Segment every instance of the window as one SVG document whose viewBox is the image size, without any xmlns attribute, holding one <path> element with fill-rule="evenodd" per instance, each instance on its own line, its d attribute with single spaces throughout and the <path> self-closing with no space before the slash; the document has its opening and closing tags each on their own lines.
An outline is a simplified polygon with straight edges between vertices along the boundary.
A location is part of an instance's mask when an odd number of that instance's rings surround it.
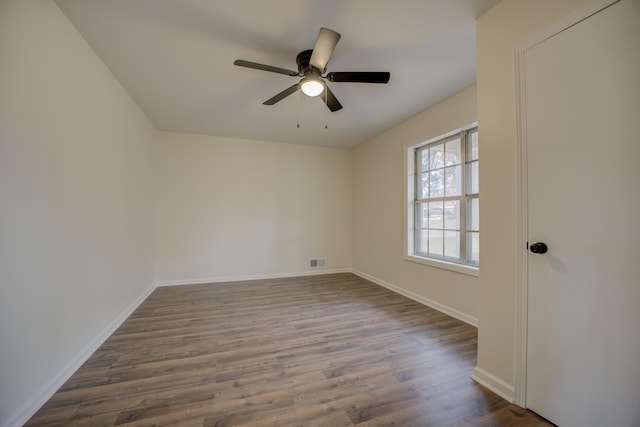
<svg viewBox="0 0 640 427">
<path fill-rule="evenodd" d="M 479 263 L 479 185 L 478 126 L 469 127 L 408 148 L 407 154 L 407 256 L 409 260 L 421 262 L 470 274 L 476 274 Z"/>
</svg>

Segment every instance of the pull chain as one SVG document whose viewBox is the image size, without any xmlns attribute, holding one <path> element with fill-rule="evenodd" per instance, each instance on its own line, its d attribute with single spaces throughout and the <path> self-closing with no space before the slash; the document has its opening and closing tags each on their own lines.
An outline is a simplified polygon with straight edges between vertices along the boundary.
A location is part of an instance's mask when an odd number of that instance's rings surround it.
<svg viewBox="0 0 640 427">
<path fill-rule="evenodd" d="M 300 128 L 300 111 L 301 107 L 300 94 L 300 89 L 298 89 L 297 92 L 297 101 L 298 105 L 297 112 L 297 128 Z M 324 101 L 328 108 L 328 88 L 325 87 L 324 93 L 325 97 Z M 325 124 L 324 128 L 328 130 L 328 113 L 325 109 Z"/>
<path fill-rule="evenodd" d="M 297 112 L 297 128 L 300 128 L 300 88 L 298 88 L 297 93 L 297 101 L 298 105 Z"/>
<path fill-rule="evenodd" d="M 325 86 L 325 105 L 326 103 L 328 108 L 328 87 Z M 325 108 L 325 130 L 328 129 L 328 114 Z"/>
</svg>

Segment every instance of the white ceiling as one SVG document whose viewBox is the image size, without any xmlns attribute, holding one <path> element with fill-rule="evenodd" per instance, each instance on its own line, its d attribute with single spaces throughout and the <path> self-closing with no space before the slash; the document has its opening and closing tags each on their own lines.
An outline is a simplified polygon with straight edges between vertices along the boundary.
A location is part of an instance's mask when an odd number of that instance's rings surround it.
<svg viewBox="0 0 640 427">
<path fill-rule="evenodd" d="M 56 0 L 57 4 L 158 128 L 164 130 L 270 141 L 342 147 L 354 147 L 471 84 L 475 81 L 475 19 L 500 0 L 124 0 Z M 328 65 L 327 71 L 390 71 L 390 84 L 329 83 L 344 108 L 331 114 L 320 99 L 293 94 L 272 107 L 261 103 L 299 80 L 294 77 L 234 66 L 235 58 L 296 70 L 295 56 L 304 49 L 312 49 L 320 27 L 327 27 L 343 34 Z"/>
</svg>

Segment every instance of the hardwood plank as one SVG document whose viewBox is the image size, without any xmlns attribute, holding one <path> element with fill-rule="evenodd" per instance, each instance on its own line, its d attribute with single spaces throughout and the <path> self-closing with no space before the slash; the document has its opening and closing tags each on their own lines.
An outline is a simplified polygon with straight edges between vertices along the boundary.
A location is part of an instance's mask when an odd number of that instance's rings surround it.
<svg viewBox="0 0 640 427">
<path fill-rule="evenodd" d="M 120 327 L 28 422 L 26 426 L 154 426 L 163 425 L 202 426 L 357 426 L 550 425 L 534 414 L 510 404 L 469 379 L 476 362 L 477 329 L 351 274 L 331 275 L 157 288 Z"/>
</svg>

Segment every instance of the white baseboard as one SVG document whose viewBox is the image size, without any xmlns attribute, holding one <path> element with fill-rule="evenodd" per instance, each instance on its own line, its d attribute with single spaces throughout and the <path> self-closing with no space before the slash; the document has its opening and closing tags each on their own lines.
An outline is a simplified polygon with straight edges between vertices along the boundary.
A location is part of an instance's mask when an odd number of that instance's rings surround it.
<svg viewBox="0 0 640 427">
<path fill-rule="evenodd" d="M 474 317 L 437 302 L 404 289 L 385 281 L 357 270 L 352 270 L 353 273 L 361 277 L 411 299 L 448 315 L 464 322 L 477 328 L 478 326 L 478 319 Z"/>
<path fill-rule="evenodd" d="M 287 273 L 262 274 L 258 275 L 227 276 L 206 278 L 160 281 L 156 283 L 156 287 L 203 284 L 208 284 L 254 280 L 273 279 L 293 277 L 299 277 L 317 275 L 323 275 L 341 273 L 349 273 L 353 271 L 349 268 L 342 268 L 338 269 L 321 269 Z"/>
<path fill-rule="evenodd" d="M 472 379 L 511 403 L 513 403 L 515 394 L 513 385 L 509 384 L 483 369 L 476 366 L 471 377 Z"/>
<path fill-rule="evenodd" d="M 60 372 L 31 399 L 14 415 L 10 418 L 4 427 L 19 427 L 26 423 L 82 365 L 115 331 L 151 293 L 156 287 L 152 286 L 146 290 L 95 338 Z"/>
</svg>

